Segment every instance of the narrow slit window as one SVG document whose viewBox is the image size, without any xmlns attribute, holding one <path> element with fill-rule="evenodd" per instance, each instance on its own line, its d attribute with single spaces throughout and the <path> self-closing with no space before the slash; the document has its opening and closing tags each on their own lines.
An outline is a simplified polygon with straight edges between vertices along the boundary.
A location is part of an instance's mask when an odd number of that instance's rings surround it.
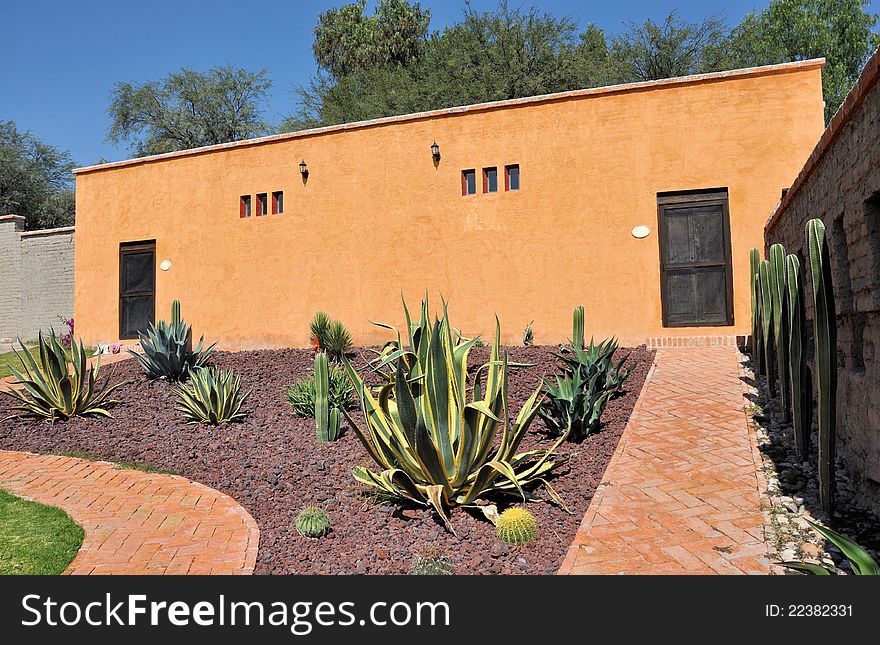
<svg viewBox="0 0 880 645">
<path fill-rule="evenodd" d="M 462 171 L 462 196 L 475 195 L 476 193 L 476 171 L 472 169 Z"/>
<path fill-rule="evenodd" d="M 498 192 L 498 175 L 496 167 L 483 168 L 483 193 L 493 193 Z"/>
<path fill-rule="evenodd" d="M 257 194 L 257 216 L 265 216 L 268 212 L 268 204 L 267 193 Z"/>
<path fill-rule="evenodd" d="M 283 213 L 283 191 L 277 191 L 272 193 L 272 214 L 279 214 Z"/>
<path fill-rule="evenodd" d="M 520 168 L 518 164 L 508 165 L 505 168 L 505 191 L 515 191 L 520 189 Z"/>
<path fill-rule="evenodd" d="M 251 195 L 245 195 L 240 197 L 240 218 L 247 218 L 251 216 Z"/>
</svg>

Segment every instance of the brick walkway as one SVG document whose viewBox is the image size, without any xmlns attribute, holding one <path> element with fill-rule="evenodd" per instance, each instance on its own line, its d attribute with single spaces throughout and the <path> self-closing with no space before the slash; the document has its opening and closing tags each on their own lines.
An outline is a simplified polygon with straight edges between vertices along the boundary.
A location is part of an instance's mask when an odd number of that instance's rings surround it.
<svg viewBox="0 0 880 645">
<path fill-rule="evenodd" d="M 72 574 L 251 574 L 256 560 L 259 531 L 253 518 L 233 499 L 215 490 L 181 477 L 118 469 L 112 463 L 0 450 L 0 486 L 12 493 L 34 501 L 60 507 L 85 530 L 82 548 L 65 573 Z"/>
<path fill-rule="evenodd" d="M 759 490 L 763 480 L 758 466 L 760 458 L 744 412 L 744 390 L 738 352 L 732 348 L 658 349 L 655 365 L 596 494 L 560 570 L 560 574 L 767 574 L 772 571 L 763 537 L 763 515 Z"/>
</svg>

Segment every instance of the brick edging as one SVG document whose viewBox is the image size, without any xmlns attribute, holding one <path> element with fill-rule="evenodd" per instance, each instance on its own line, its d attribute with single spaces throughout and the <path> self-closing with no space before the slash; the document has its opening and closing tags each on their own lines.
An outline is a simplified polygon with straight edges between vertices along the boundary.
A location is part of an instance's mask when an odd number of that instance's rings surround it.
<svg viewBox="0 0 880 645">
<path fill-rule="evenodd" d="M 579 525 L 578 532 L 585 526 L 589 526 L 594 518 L 605 489 L 610 483 L 606 481 L 607 473 L 612 472 L 612 468 L 624 453 L 629 439 L 627 430 L 635 417 L 641 412 L 649 383 L 653 376 L 657 366 L 656 353 L 642 386 L 641 390 L 625 427 L 621 435 L 616 448 L 606 467 L 601 480 Z M 562 564 L 557 571 L 556 575 L 568 575 L 575 564 L 577 557 L 573 538 Z"/>
</svg>

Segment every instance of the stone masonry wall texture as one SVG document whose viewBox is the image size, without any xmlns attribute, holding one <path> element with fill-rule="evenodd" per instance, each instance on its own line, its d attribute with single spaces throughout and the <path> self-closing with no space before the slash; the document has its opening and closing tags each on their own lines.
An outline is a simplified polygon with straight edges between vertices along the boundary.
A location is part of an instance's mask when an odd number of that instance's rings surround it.
<svg viewBox="0 0 880 645">
<path fill-rule="evenodd" d="M 808 254 L 805 244 L 805 225 L 810 218 L 821 218 L 825 224 L 832 265 L 832 277 L 838 316 L 838 371 L 837 440 L 838 452 L 857 484 L 860 500 L 866 506 L 880 511 L 880 336 L 880 83 L 880 54 L 879 50 L 868 63 L 859 81 L 829 126 L 804 169 L 769 221 L 766 230 L 766 244 L 783 243 L 787 253 L 796 253 L 803 260 Z M 811 321 L 813 315 L 809 287 L 807 286 L 807 316 Z"/>
<path fill-rule="evenodd" d="M 0 341 L 17 339 L 30 340 L 35 338 L 40 330 L 46 331 L 53 327 L 60 332 L 65 330 L 61 319 L 73 316 L 73 293 L 74 231 L 72 227 L 42 231 L 23 232 L 23 218 L 15 216 L 0 217 Z"/>
</svg>

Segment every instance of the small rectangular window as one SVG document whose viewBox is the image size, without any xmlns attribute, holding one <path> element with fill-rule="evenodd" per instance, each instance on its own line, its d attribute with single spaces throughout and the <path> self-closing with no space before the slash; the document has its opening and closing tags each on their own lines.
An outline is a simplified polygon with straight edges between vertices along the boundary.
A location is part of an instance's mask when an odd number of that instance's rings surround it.
<svg viewBox="0 0 880 645">
<path fill-rule="evenodd" d="M 464 196 L 476 194 L 476 173 L 474 169 L 471 169 L 462 171 L 462 195 Z"/>
<path fill-rule="evenodd" d="M 283 191 L 276 191 L 272 193 L 272 214 L 279 214 L 283 213 Z"/>
<path fill-rule="evenodd" d="M 257 216 L 265 216 L 268 212 L 268 204 L 267 193 L 257 194 Z"/>
<path fill-rule="evenodd" d="M 518 164 L 510 165 L 505 166 L 505 191 L 515 191 L 520 189 L 520 169 Z"/>
<path fill-rule="evenodd" d="M 240 198 L 240 218 L 246 218 L 251 216 L 251 195 L 245 195 Z"/>
<path fill-rule="evenodd" d="M 493 193 L 498 192 L 498 185 L 497 168 L 495 167 L 483 168 L 483 193 Z"/>
</svg>

